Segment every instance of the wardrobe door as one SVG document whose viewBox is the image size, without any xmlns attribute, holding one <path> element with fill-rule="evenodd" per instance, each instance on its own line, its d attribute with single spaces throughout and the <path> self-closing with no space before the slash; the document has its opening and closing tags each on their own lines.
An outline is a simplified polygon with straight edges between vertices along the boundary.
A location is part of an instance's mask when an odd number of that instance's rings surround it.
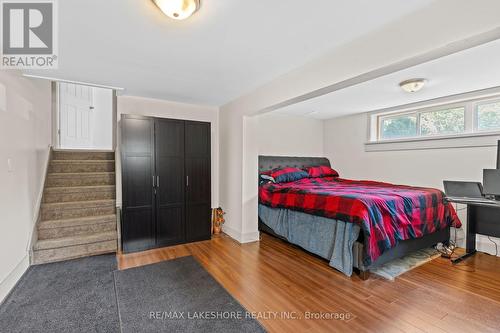
<svg viewBox="0 0 500 333">
<path fill-rule="evenodd" d="M 185 143 L 186 197 L 186 233 L 187 241 L 194 241 L 211 239 L 211 152 L 210 133 L 211 135 L 210 123 L 185 121 Z"/>
<path fill-rule="evenodd" d="M 123 115 L 121 121 L 121 148 L 122 180 L 123 217 L 122 226 L 122 247 L 124 252 L 138 251 L 151 248 L 155 246 L 154 227 L 155 209 L 153 187 L 154 165 L 154 124 L 153 119 L 137 116 Z"/>
<path fill-rule="evenodd" d="M 185 167 L 184 158 L 184 121 L 164 119 L 155 119 L 156 167 L 157 180 L 156 185 L 156 202 L 157 206 L 156 229 L 157 247 L 161 247 L 185 242 L 185 186 L 184 181 L 185 177 L 184 172 Z"/>
</svg>

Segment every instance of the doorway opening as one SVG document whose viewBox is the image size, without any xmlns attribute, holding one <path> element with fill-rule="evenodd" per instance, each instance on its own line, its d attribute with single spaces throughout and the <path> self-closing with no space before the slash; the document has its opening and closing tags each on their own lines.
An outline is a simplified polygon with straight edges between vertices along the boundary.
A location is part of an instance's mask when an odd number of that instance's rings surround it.
<svg viewBox="0 0 500 333">
<path fill-rule="evenodd" d="M 114 90 L 86 85 L 63 82 L 56 82 L 56 97 L 57 105 L 56 109 L 57 117 L 57 148 L 61 149 L 114 150 L 114 126 L 113 122 L 114 116 Z"/>
</svg>

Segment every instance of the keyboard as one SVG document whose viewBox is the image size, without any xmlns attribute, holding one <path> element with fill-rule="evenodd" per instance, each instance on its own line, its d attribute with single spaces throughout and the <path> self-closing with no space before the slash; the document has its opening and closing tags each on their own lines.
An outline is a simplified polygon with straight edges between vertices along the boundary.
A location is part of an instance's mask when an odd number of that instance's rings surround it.
<svg viewBox="0 0 500 333">
<path fill-rule="evenodd" d="M 450 201 L 455 201 L 472 202 L 490 204 L 498 204 L 499 202 L 495 200 L 483 198 L 462 197 L 448 197 L 445 199 L 448 199 Z"/>
</svg>

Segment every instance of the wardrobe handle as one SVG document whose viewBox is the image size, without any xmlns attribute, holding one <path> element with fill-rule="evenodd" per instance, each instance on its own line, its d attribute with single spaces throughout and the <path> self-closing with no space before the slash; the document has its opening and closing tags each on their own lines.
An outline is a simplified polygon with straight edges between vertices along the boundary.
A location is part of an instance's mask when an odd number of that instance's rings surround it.
<svg viewBox="0 0 500 333">
<path fill-rule="evenodd" d="M 160 186 L 160 180 L 159 176 L 156 176 L 156 185 L 158 189 Z"/>
<path fill-rule="evenodd" d="M 154 189 L 156 186 L 155 179 L 156 179 L 154 175 L 152 177 L 153 182 L 152 180 L 153 186 Z"/>
<path fill-rule="evenodd" d="M 189 176 L 186 176 L 186 185 L 188 188 L 189 184 Z"/>
</svg>

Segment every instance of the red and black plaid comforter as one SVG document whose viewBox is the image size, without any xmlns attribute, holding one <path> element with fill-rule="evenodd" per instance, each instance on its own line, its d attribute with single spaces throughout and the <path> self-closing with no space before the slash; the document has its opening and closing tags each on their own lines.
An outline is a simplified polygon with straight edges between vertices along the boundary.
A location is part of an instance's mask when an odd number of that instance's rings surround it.
<svg viewBox="0 0 500 333">
<path fill-rule="evenodd" d="M 405 186 L 371 181 L 356 181 L 330 177 L 323 178 L 306 178 L 294 182 L 277 184 L 271 183 L 260 186 L 259 191 L 259 200 L 261 204 L 276 208 L 284 208 L 358 224 L 362 227 L 365 238 L 365 266 L 375 261 L 384 251 L 393 247 L 401 240 L 419 238 L 450 226 L 460 227 L 461 224 L 452 205 L 444 201 L 444 193 L 436 189 Z"/>
</svg>

